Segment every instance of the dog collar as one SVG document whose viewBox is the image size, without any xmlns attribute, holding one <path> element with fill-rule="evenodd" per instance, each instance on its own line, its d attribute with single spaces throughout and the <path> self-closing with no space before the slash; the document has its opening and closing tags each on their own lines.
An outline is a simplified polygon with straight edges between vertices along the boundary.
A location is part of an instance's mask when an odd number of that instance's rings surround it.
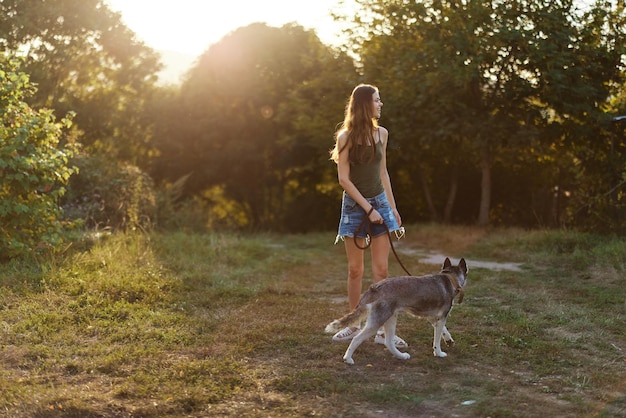
<svg viewBox="0 0 626 418">
<path fill-rule="evenodd" d="M 464 296 L 464 289 L 460 286 L 458 281 L 454 275 L 447 273 L 443 273 L 451 282 L 453 286 L 455 289 L 455 293 L 454 298 L 458 294 L 460 294 L 459 301 L 458 303 L 461 304 L 463 300 Z"/>
</svg>

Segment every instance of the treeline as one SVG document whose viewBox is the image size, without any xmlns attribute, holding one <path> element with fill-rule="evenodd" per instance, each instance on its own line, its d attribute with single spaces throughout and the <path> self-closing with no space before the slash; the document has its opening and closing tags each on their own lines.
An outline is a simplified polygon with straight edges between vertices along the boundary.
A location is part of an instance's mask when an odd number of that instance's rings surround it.
<svg viewBox="0 0 626 418">
<path fill-rule="evenodd" d="M 2 122 L 0 158 L 0 245 L 6 254 L 58 243 L 60 229 L 77 221 L 90 228 L 242 228 L 302 232 L 336 227 L 340 196 L 335 167 L 328 154 L 350 90 L 360 81 L 378 85 L 384 105 L 381 123 L 390 130 L 388 161 L 396 198 L 404 221 L 576 227 L 615 232 L 626 232 L 626 163 L 625 116 L 626 13 L 622 3 L 536 0 L 446 1 L 357 0 L 357 13 L 338 17 L 346 23 L 346 38 L 342 49 L 324 45 L 314 32 L 293 24 L 275 28 L 259 23 L 239 28 L 205 50 L 178 86 L 158 86 L 159 54 L 142 44 L 102 0 L 5 0 L 0 3 L 0 47 L 3 51 L 1 76 Z M 42 207 L 50 227 L 30 228 Z"/>
</svg>

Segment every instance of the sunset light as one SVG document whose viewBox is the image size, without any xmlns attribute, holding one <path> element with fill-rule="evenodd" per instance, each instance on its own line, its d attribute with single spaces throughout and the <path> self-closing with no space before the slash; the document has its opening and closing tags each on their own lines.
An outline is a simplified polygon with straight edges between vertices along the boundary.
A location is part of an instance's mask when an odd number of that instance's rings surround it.
<svg viewBox="0 0 626 418">
<path fill-rule="evenodd" d="M 337 44 L 341 25 L 333 20 L 329 13 L 338 6 L 339 0 L 294 1 L 288 0 L 270 0 L 261 2 L 245 0 L 222 1 L 206 0 L 106 0 L 112 10 L 121 13 L 123 22 L 143 41 L 149 46 L 157 50 L 173 51 L 197 56 L 228 33 L 238 28 L 254 22 L 264 22 L 271 26 L 281 26 L 287 23 L 294 22 L 308 29 L 315 29 L 322 42 L 329 44 Z"/>
<path fill-rule="evenodd" d="M 626 83 L 626 0 L 0 0 L 0 418 L 222 417 L 626 417 Z"/>
</svg>

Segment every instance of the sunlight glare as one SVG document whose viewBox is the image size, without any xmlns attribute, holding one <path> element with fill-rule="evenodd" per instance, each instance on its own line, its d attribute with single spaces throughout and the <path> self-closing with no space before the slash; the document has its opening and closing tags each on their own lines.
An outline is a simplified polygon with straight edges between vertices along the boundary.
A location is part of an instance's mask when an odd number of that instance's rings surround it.
<svg viewBox="0 0 626 418">
<path fill-rule="evenodd" d="M 122 20 L 143 41 L 149 46 L 155 49 L 198 55 L 205 51 L 209 46 L 236 29 L 255 22 L 264 22 L 271 26 L 281 26 L 287 23 L 294 22 L 308 29 L 315 29 L 323 43 L 334 45 L 339 44 L 341 24 L 334 22 L 330 14 L 331 10 L 337 6 L 340 0 L 311 0 L 307 1 L 277 0 L 255 1 L 241 0 L 106 0 L 111 9 L 122 14 Z"/>
</svg>

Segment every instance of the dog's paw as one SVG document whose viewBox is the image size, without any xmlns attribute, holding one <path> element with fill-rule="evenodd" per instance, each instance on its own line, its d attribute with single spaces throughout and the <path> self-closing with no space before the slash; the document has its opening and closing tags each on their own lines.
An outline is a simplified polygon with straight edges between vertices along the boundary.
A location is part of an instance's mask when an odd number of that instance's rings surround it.
<svg viewBox="0 0 626 418">
<path fill-rule="evenodd" d="M 444 342 L 448 345 L 453 345 L 454 343 L 454 341 L 450 333 L 447 329 L 448 328 L 444 328 L 441 337 Z"/>
<path fill-rule="evenodd" d="M 448 346 L 452 346 L 456 343 L 455 342 L 451 337 L 449 340 L 445 340 L 446 345 Z"/>
<path fill-rule="evenodd" d="M 398 356 L 397 354 L 396 357 L 402 360 L 406 360 L 410 359 L 410 354 L 408 353 L 404 353 L 400 352 Z"/>
<path fill-rule="evenodd" d="M 354 360 L 350 357 L 345 357 L 343 358 L 345 363 L 349 365 L 354 365 Z"/>
<path fill-rule="evenodd" d="M 439 350 L 434 350 L 434 356 L 437 357 L 443 358 L 447 357 L 447 353 L 444 352 Z"/>
</svg>

